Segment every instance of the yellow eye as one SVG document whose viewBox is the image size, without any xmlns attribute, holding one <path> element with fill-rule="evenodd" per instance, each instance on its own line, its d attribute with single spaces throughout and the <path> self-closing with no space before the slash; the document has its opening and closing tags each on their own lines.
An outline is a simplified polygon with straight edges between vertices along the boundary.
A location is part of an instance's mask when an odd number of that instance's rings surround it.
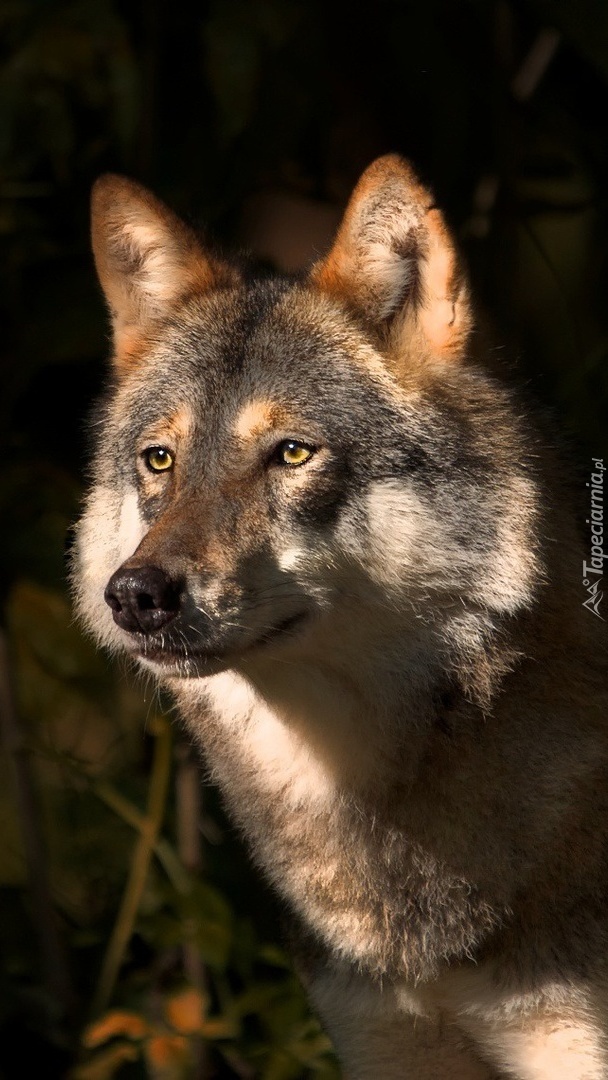
<svg viewBox="0 0 608 1080">
<path fill-rule="evenodd" d="M 277 448 L 277 459 L 280 464 L 291 466 L 300 466 L 309 460 L 312 456 L 313 452 L 312 448 L 295 440 L 284 440 Z"/>
<path fill-rule="evenodd" d="M 174 460 L 172 455 L 166 448 L 159 446 L 147 448 L 143 455 L 147 466 L 152 472 L 161 472 L 169 470 L 173 466 Z"/>
</svg>

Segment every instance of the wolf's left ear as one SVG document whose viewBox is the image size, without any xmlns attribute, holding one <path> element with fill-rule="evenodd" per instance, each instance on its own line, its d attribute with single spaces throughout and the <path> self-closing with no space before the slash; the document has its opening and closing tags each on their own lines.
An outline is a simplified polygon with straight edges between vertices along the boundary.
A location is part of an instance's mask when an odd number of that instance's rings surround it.
<svg viewBox="0 0 608 1080">
<path fill-rule="evenodd" d="M 311 280 L 322 290 L 354 309 L 382 339 L 389 352 L 399 353 L 402 361 L 416 354 L 455 358 L 463 353 L 472 324 L 472 313 L 467 282 L 450 233 L 428 190 L 423 187 L 408 163 L 397 155 L 388 155 L 375 161 L 363 174 L 354 191 L 330 253 L 312 269 Z"/>
<path fill-rule="evenodd" d="M 191 291 L 209 289 L 229 272 L 223 265 L 204 252 L 195 234 L 159 200 L 139 184 L 124 177 L 108 174 L 97 180 L 92 193 L 92 241 L 97 272 L 112 316 L 115 344 L 115 363 L 120 371 L 135 361 L 147 331 L 168 315 L 177 301 Z"/>
</svg>

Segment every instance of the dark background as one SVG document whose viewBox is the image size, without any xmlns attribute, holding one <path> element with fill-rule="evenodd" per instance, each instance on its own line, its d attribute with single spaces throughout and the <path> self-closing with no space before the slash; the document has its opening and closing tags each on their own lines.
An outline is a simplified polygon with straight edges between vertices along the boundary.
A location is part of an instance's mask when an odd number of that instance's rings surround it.
<svg viewBox="0 0 608 1080">
<path fill-rule="evenodd" d="M 146 183 L 182 214 L 227 246 L 250 249 L 267 263 L 292 270 L 322 253 L 359 172 L 378 154 L 396 150 L 412 159 L 446 211 L 468 260 L 475 289 L 494 328 L 498 353 L 551 411 L 575 469 L 585 477 L 590 455 L 602 456 L 608 393 L 607 354 L 608 6 L 601 0 L 424 0 L 379 0 L 362 8 L 329 0 L 223 0 L 195 5 L 109 0 L 5 0 L 0 11 L 0 295 L 3 303 L 0 482 L 2 639 L 0 677 L 4 746 L 0 762 L 0 1071 L 3 1076 L 105 1076 L 335 1077 L 335 1067 L 279 947 L 274 904 L 254 877 L 209 787 L 201 799 L 186 749 L 160 718 L 163 704 L 99 657 L 73 624 L 66 585 L 65 552 L 78 507 L 86 458 L 84 419 L 102 382 L 109 334 L 88 248 L 88 201 L 91 182 L 104 170 L 122 171 Z M 146 846 L 146 820 L 157 840 Z"/>
</svg>

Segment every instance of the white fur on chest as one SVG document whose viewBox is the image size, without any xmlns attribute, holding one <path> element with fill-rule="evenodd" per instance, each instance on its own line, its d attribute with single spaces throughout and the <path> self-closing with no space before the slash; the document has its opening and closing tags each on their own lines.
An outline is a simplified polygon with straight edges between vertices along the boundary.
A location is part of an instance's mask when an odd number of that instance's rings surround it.
<svg viewBox="0 0 608 1080">
<path fill-rule="evenodd" d="M 377 930 L 361 910 L 355 911 L 333 903 L 334 881 L 341 878 L 343 836 L 336 823 L 339 818 L 340 784 L 334 761 L 329 765 L 307 740 L 263 700 L 242 676 L 229 671 L 205 680 L 205 697 L 215 716 L 215 725 L 221 725 L 220 753 L 207 752 L 215 777 L 221 786 L 236 793 L 235 804 L 245 805 L 236 788 L 234 766 L 245 771 L 249 799 L 253 790 L 260 801 L 292 812 L 289 825 L 283 820 L 280 828 L 254 838 L 275 886 L 301 911 L 303 917 L 337 952 L 358 963 L 372 957 L 382 945 Z M 340 709 L 340 701 L 330 696 L 322 698 L 328 714 Z M 330 721 L 321 706 L 320 728 Z M 312 843 L 302 843 L 305 832 L 316 837 Z M 346 722 L 347 709 L 343 701 L 340 721 Z M 345 745 L 342 764 L 348 767 L 348 749 Z M 247 832 L 251 826 L 246 817 L 241 821 Z M 208 752 L 205 736 L 201 730 L 200 739 Z M 298 857 L 289 857 L 293 846 Z M 328 685 L 321 683 L 320 694 Z"/>
<path fill-rule="evenodd" d="M 243 677 L 233 672 L 224 672 L 205 681 L 205 695 L 216 717 L 230 740 L 229 752 L 253 775 L 256 786 L 266 794 L 279 796 L 292 805 L 326 806 L 335 795 L 335 785 L 329 772 L 307 742 L 297 733 L 263 700 Z M 220 774 L 223 770 L 221 764 L 217 767 Z"/>
</svg>

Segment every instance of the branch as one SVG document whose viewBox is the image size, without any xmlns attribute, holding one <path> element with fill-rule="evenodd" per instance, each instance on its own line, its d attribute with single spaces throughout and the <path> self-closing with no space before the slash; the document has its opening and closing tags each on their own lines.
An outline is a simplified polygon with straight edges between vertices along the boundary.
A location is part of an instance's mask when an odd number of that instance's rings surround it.
<svg viewBox="0 0 608 1080">
<path fill-rule="evenodd" d="M 92 1008 L 93 1015 L 98 1015 L 106 1008 L 113 992 L 125 951 L 133 931 L 157 838 L 165 812 L 171 765 L 171 736 L 169 724 L 163 717 L 157 715 L 150 727 L 156 739 L 152 768 L 146 817 L 140 823 L 140 834 L 134 852 L 128 879 L 112 935 L 104 959 Z"/>
</svg>

